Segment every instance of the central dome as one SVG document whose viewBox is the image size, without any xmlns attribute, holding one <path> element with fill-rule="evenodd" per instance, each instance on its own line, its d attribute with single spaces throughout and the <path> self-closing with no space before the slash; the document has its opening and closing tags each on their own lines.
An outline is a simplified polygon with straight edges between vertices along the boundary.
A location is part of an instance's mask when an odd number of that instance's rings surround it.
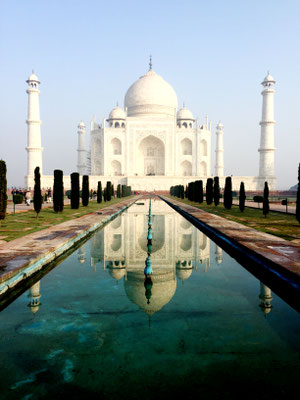
<svg viewBox="0 0 300 400">
<path fill-rule="evenodd" d="M 146 74 L 142 76 L 134 83 L 130 87 L 125 95 L 124 106 L 127 111 L 127 116 L 140 116 L 157 115 L 167 117 L 175 117 L 177 108 L 177 96 L 171 85 L 166 82 L 163 78 L 150 69 Z"/>
</svg>

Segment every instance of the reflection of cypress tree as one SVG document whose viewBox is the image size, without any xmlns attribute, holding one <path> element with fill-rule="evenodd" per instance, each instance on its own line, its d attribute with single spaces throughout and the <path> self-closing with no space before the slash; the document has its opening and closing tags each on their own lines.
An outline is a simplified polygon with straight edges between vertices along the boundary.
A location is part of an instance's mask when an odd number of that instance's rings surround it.
<svg viewBox="0 0 300 400">
<path fill-rule="evenodd" d="M 102 201 L 102 185 L 101 181 L 98 181 L 97 194 L 97 203 L 101 203 Z"/>
<path fill-rule="evenodd" d="M 224 193 L 224 207 L 227 209 L 231 209 L 232 205 L 232 182 L 231 177 L 226 177 Z"/>
<path fill-rule="evenodd" d="M 266 217 L 269 212 L 269 191 L 268 184 L 269 183 L 265 182 L 264 190 L 263 203 L 263 213 L 265 216 Z"/>
<path fill-rule="evenodd" d="M 296 218 L 299 223 L 300 223 L 300 165 L 299 163 L 298 172 L 298 186 L 297 190 L 296 205 Z"/>
<path fill-rule="evenodd" d="M 215 206 L 218 206 L 220 198 L 220 190 L 219 181 L 219 177 L 215 176 L 217 177 L 214 177 L 213 193 L 214 202 Z"/>
<path fill-rule="evenodd" d="M 38 217 L 38 215 L 42 207 L 42 197 L 40 183 L 40 171 L 39 173 L 40 168 L 38 167 L 36 167 L 34 171 L 34 182 L 35 180 L 34 189 L 34 198 L 33 196 L 34 209 Z"/>
<path fill-rule="evenodd" d="M 243 212 L 245 208 L 245 203 L 246 197 L 245 193 L 244 182 L 242 182 L 240 183 L 239 200 L 239 207 L 241 212 Z"/>
<path fill-rule="evenodd" d="M 79 178 L 79 173 L 75 172 L 71 174 L 71 209 L 77 209 L 79 208 L 80 198 Z"/>
<path fill-rule="evenodd" d="M 83 175 L 82 180 L 82 205 L 84 206 L 88 206 L 89 200 L 89 179 L 88 175 Z"/>
<path fill-rule="evenodd" d="M 7 170 L 5 161 L 1 160 L 0 161 L 0 222 L 5 219 L 6 214 L 7 202 L 7 177 L 6 179 Z"/>
<path fill-rule="evenodd" d="M 53 197 L 53 207 L 55 212 L 62 212 L 64 207 L 64 196 L 63 175 L 63 171 L 61 170 L 54 170 L 54 176 Z"/>
</svg>

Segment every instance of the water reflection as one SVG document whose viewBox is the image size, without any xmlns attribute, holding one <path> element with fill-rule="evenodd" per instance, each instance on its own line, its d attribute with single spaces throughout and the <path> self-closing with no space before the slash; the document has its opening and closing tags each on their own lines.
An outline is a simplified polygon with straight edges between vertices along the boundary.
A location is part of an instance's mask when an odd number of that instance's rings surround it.
<svg viewBox="0 0 300 400">
<path fill-rule="evenodd" d="M 29 293 L 28 296 L 30 300 L 30 303 L 27 305 L 29 306 L 32 313 L 34 314 L 38 311 L 41 304 L 40 301 L 41 296 L 40 291 L 40 281 L 38 281 L 29 289 Z"/>
<path fill-rule="evenodd" d="M 178 279 L 183 284 L 195 273 L 208 272 L 210 268 L 210 251 L 214 256 L 213 266 L 221 266 L 223 258 L 223 252 L 220 247 L 212 243 L 208 237 L 163 202 L 153 200 L 149 210 L 149 201 L 145 201 L 143 205 L 134 205 L 104 228 L 94 234 L 87 244 L 80 247 L 77 252 L 78 261 L 83 267 L 90 266 L 95 273 L 99 268 L 106 271 L 117 282 L 123 282 L 125 292 L 129 300 L 150 316 L 157 312 L 170 302 L 176 292 Z M 266 316 L 271 310 L 272 293 L 270 289 L 261 282 L 258 295 L 260 300 L 259 306 Z M 40 302 L 40 282 L 36 282 L 29 291 L 31 309 L 34 314 L 39 310 Z M 88 244 L 91 248 L 88 254 Z"/>
</svg>

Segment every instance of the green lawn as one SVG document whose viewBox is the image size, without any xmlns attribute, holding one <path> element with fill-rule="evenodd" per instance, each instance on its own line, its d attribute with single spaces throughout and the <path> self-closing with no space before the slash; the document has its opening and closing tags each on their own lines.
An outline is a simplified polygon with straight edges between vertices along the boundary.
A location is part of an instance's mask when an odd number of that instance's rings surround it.
<svg viewBox="0 0 300 400">
<path fill-rule="evenodd" d="M 214 205 L 207 205 L 205 202 L 200 205 L 199 203 L 192 202 L 186 199 L 181 199 L 171 196 L 167 196 L 171 198 L 193 206 L 205 211 L 219 216 L 245 225 L 257 230 L 281 237 L 286 240 L 295 241 L 300 242 L 300 225 L 297 221 L 295 216 L 277 212 L 270 212 L 265 219 L 261 209 L 259 210 L 246 207 L 244 212 L 240 211 L 238 206 L 232 206 L 231 210 L 225 209 L 223 204 L 219 204 L 217 207 Z"/>
<path fill-rule="evenodd" d="M 108 202 L 97 203 L 96 200 L 90 201 L 87 207 L 80 205 L 79 209 L 75 210 L 70 208 L 70 205 L 65 205 L 63 213 L 55 213 L 52 208 L 43 208 L 37 217 L 35 211 L 29 211 L 12 214 L 7 214 L 0 227 L 0 240 L 9 241 L 16 239 L 29 234 L 52 226 L 69 220 L 74 219 L 98 210 L 120 202 L 134 196 L 122 198 L 115 198 Z"/>
</svg>

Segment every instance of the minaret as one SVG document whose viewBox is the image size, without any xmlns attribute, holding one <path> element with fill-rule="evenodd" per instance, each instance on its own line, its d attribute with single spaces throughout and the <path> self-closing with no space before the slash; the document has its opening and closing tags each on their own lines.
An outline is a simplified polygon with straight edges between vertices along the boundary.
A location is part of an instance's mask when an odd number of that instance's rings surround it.
<svg viewBox="0 0 300 400">
<path fill-rule="evenodd" d="M 224 177 L 224 157 L 223 136 L 223 125 L 220 121 L 215 129 L 217 129 L 216 133 L 217 137 L 216 144 L 216 160 L 215 171 L 215 175 L 219 177 Z"/>
<path fill-rule="evenodd" d="M 275 91 L 273 87 L 275 81 L 273 77 L 268 73 L 261 84 L 262 84 L 264 88 L 262 92 L 263 99 L 262 108 L 262 119 L 260 123 L 261 129 L 260 147 L 258 150 L 260 154 L 259 169 L 259 185 L 258 189 L 263 189 L 265 180 L 267 181 L 271 190 L 276 189 L 276 180 L 274 168 L 274 157 L 275 153 L 274 140 L 274 127 L 275 123 L 274 116 L 274 97 Z"/>
<path fill-rule="evenodd" d="M 77 169 L 79 174 L 81 175 L 85 175 L 86 173 L 86 149 L 85 136 L 86 132 L 84 123 L 81 121 L 78 126 L 78 148 L 77 150 L 78 154 L 78 158 Z"/>
<path fill-rule="evenodd" d="M 41 125 L 39 103 L 39 93 L 40 95 L 39 86 L 40 83 L 37 76 L 32 72 L 27 81 L 28 87 L 26 91 L 28 95 L 28 117 L 26 122 L 28 127 L 27 144 L 26 151 L 27 149 L 27 168 L 26 187 L 33 186 L 34 169 L 38 166 L 40 168 L 40 173 L 42 176 L 42 153 L 43 149 L 41 146 L 41 131 L 40 127 Z"/>
</svg>

